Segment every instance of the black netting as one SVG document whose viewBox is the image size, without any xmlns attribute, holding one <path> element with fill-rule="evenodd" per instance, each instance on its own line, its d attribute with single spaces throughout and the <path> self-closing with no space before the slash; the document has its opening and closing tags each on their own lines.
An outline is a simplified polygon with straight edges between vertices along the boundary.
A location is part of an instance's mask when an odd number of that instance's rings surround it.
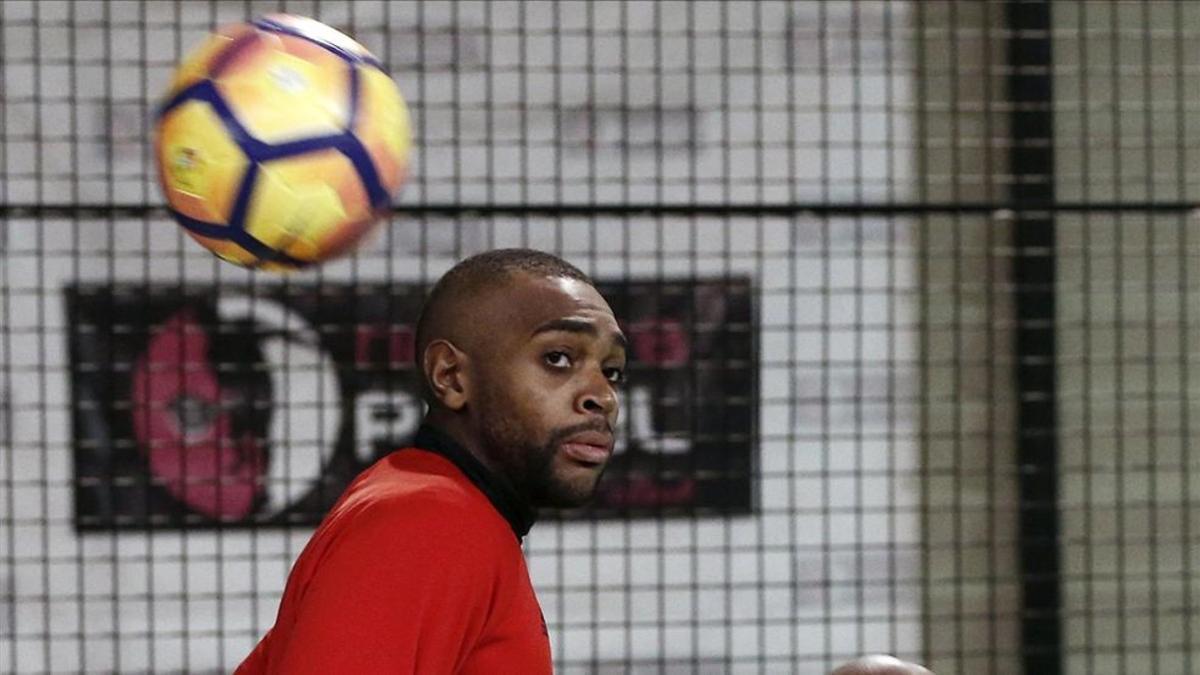
<svg viewBox="0 0 1200 675">
<path fill-rule="evenodd" d="M 412 323 L 422 293 L 459 258 L 494 247 L 530 246 L 558 253 L 597 278 L 633 341 L 620 452 L 593 508 L 545 516 L 525 548 L 560 672 L 827 672 L 835 663 L 865 652 L 894 652 L 945 673 L 1192 673 L 1198 626 L 1193 621 L 1192 436 L 1197 293 L 1200 4 L 1162 1 L 494 2 L 2 2 L 0 6 L 0 664 L 2 672 L 229 672 L 272 622 L 289 566 L 348 477 L 410 435 L 420 410 L 411 378 Z M 312 16 L 355 37 L 378 56 L 408 99 L 415 127 L 410 176 L 387 224 L 352 256 L 287 276 L 248 271 L 212 257 L 169 218 L 155 175 L 151 139 L 157 105 L 179 60 L 217 26 L 276 11 Z M 173 346 L 172 334 L 201 334 L 215 382 L 237 395 L 229 405 L 198 391 L 173 398 L 165 417 L 188 441 L 172 459 L 156 459 L 139 429 L 151 374 L 144 354 Z M 236 476 L 192 475 L 194 482 L 235 486 L 197 493 L 167 477 L 215 420 L 226 420 L 267 447 L 261 493 L 238 494 Z"/>
</svg>

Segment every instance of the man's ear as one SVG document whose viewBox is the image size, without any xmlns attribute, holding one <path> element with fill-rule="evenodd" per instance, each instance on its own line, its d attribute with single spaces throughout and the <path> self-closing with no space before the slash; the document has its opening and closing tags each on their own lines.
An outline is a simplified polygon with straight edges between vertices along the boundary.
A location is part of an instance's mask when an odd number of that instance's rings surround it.
<svg viewBox="0 0 1200 675">
<path fill-rule="evenodd" d="M 424 351 L 422 362 L 425 378 L 434 396 L 443 406 L 452 411 L 459 411 L 466 405 L 469 393 L 469 384 L 466 369 L 468 356 L 447 340 L 439 339 L 431 342 Z"/>
</svg>

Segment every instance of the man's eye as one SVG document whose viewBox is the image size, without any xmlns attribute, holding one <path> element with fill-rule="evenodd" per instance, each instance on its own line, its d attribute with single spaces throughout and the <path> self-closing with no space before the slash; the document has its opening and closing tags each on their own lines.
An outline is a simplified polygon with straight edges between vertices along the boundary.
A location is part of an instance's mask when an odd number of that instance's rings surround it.
<svg viewBox="0 0 1200 675">
<path fill-rule="evenodd" d="M 546 354 L 544 358 L 547 365 L 557 368 L 567 368 L 571 366 L 571 362 L 570 357 L 564 352 L 558 351 L 554 351 Z"/>
<path fill-rule="evenodd" d="M 622 384 L 625 380 L 625 374 L 623 369 L 617 368 L 609 368 L 604 371 L 607 378 L 612 384 Z"/>
</svg>

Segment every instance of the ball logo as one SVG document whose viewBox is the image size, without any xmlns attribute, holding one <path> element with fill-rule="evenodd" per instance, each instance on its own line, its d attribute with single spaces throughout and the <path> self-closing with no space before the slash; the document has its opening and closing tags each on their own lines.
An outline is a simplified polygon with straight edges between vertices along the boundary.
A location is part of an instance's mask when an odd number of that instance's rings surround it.
<svg viewBox="0 0 1200 675">
<path fill-rule="evenodd" d="M 268 70 L 268 74 L 275 86 L 289 94 L 297 94 L 303 92 L 309 87 L 306 78 L 296 69 L 287 65 L 274 65 Z"/>
<path fill-rule="evenodd" d="M 170 159 L 169 170 L 172 188 L 193 195 L 201 195 L 204 191 L 204 162 L 198 150 L 189 146 L 176 145 L 169 152 Z"/>
<path fill-rule="evenodd" d="M 309 214 L 307 209 L 297 208 L 283 221 L 283 228 L 290 236 L 297 237 L 303 235 L 311 231 L 312 219 Z"/>
</svg>

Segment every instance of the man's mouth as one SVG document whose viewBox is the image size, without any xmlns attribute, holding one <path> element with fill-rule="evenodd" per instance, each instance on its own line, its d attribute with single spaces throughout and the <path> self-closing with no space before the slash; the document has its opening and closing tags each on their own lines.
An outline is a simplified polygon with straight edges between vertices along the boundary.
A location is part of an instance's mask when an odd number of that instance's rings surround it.
<svg viewBox="0 0 1200 675">
<path fill-rule="evenodd" d="M 591 465 L 601 465 L 606 462 L 611 454 L 613 446 L 613 438 L 611 434 L 599 431 L 585 431 L 570 436 L 562 441 L 560 448 L 567 457 L 579 463 Z"/>
</svg>

